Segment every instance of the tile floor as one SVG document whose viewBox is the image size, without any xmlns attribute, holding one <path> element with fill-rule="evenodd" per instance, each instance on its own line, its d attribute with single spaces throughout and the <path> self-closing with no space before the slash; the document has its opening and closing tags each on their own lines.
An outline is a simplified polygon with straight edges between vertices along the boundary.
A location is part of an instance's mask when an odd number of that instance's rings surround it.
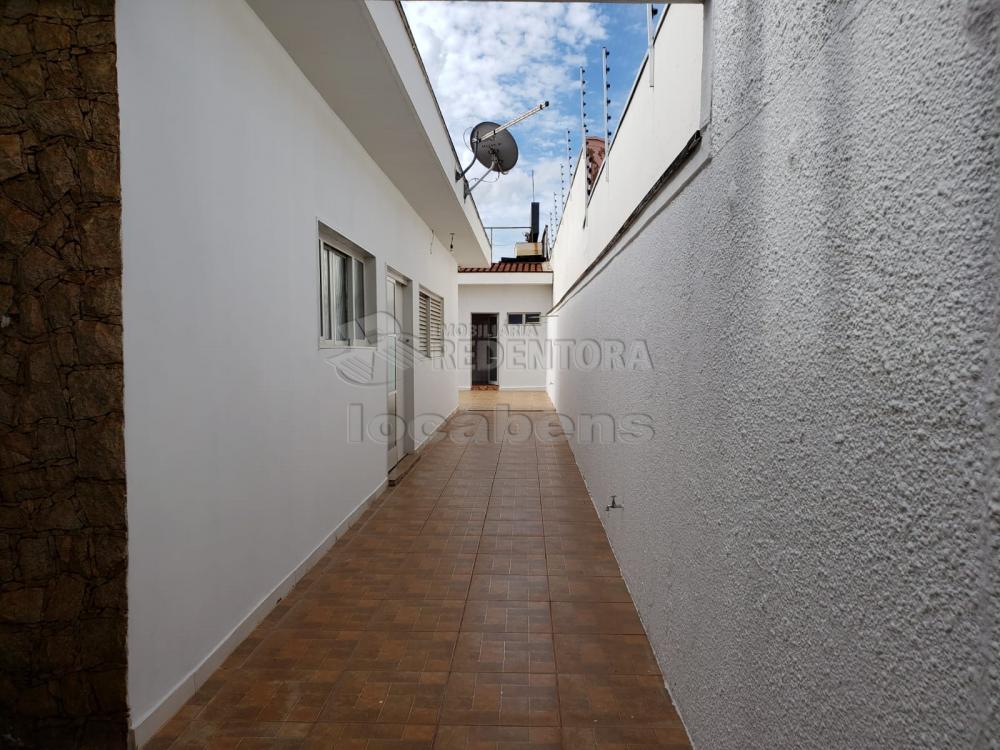
<svg viewBox="0 0 1000 750">
<path fill-rule="evenodd" d="M 459 404 L 461 409 L 470 410 L 490 410 L 495 409 L 499 406 L 505 406 L 512 410 L 537 411 L 552 410 L 553 406 L 545 390 L 538 391 L 516 390 L 476 390 L 460 390 L 459 397 Z"/>
<path fill-rule="evenodd" d="M 507 418 L 488 411 L 458 412 L 401 484 L 382 496 L 146 747 L 154 750 L 190 748 L 369 750 L 516 750 L 567 748 L 571 750 L 677 750 L 690 747 L 573 456 L 552 411 L 525 411 L 510 421 L 507 439 L 496 439 L 496 426 Z"/>
</svg>

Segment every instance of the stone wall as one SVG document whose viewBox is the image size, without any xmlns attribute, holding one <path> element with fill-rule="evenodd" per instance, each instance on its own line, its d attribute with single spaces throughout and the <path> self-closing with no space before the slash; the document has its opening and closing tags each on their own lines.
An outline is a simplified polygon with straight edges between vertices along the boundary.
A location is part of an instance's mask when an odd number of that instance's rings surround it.
<svg viewBox="0 0 1000 750">
<path fill-rule="evenodd" d="M 122 397 L 120 193 L 114 0 L 0 0 L 0 373 L 0 739 L 0 745 L 19 747 L 123 747 L 127 736 L 126 659 L 126 534 Z"/>
</svg>

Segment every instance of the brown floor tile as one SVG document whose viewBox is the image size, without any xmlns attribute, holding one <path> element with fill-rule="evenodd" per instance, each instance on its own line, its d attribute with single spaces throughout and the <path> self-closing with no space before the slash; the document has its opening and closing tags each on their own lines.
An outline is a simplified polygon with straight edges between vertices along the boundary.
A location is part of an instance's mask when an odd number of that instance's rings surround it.
<svg viewBox="0 0 1000 750">
<path fill-rule="evenodd" d="M 408 497 L 404 496 L 387 498 L 379 508 L 383 510 L 395 510 L 431 512 L 439 501 L 439 492 L 434 492 L 418 496 Z"/>
<path fill-rule="evenodd" d="M 189 716 L 180 716 L 184 709 L 180 713 L 165 724 L 156 735 L 156 737 L 147 744 L 144 749 L 148 748 L 151 750 L 164 750 L 172 744 L 178 736 L 182 735 L 188 727 L 191 721 L 195 717 Z M 191 708 L 188 704 L 185 709 Z"/>
<path fill-rule="evenodd" d="M 461 630 L 466 631 L 504 633 L 552 633 L 552 626 L 549 603 L 545 601 L 470 601 L 466 603 Z"/>
<path fill-rule="evenodd" d="M 416 601 L 406 600 L 381 600 L 366 627 L 370 630 L 378 630 L 424 632 L 454 632 L 460 629 L 465 607 L 465 601 L 453 600 Z"/>
<path fill-rule="evenodd" d="M 645 631 L 632 602 L 618 603 L 592 602 L 554 602 L 551 605 L 552 631 L 558 633 L 591 633 L 644 635 Z"/>
<path fill-rule="evenodd" d="M 195 748 L 209 750 L 220 748 L 236 748 L 240 741 L 246 738 L 275 738 L 281 726 L 281 722 L 229 721 L 210 721 L 196 720 L 191 722 L 175 741 L 171 748 Z"/>
<path fill-rule="evenodd" d="M 589 498 L 590 494 L 585 485 L 581 485 L 578 481 L 573 479 L 565 480 L 566 464 L 539 464 L 539 486 L 542 498 L 561 497 Z"/>
<path fill-rule="evenodd" d="M 475 555 L 443 555 L 400 552 L 376 554 L 359 553 L 350 555 L 341 555 L 331 561 L 327 570 L 349 575 L 363 573 L 446 574 L 444 575 L 471 574 L 475 561 Z"/>
<path fill-rule="evenodd" d="M 541 491 L 537 486 L 500 486 L 495 488 L 491 488 L 491 500 L 514 500 L 518 499 L 531 500 L 540 503 Z"/>
<path fill-rule="evenodd" d="M 414 542 L 414 548 L 429 554 L 454 555 L 476 554 L 480 547 L 480 537 L 476 535 L 452 536 L 442 536 L 428 535 L 417 537 Z"/>
<path fill-rule="evenodd" d="M 564 483 L 575 484 L 583 484 L 584 480 L 575 463 L 571 461 L 554 462 L 554 461 L 540 461 L 538 469 L 542 487 Z M 560 452 L 564 449 L 572 456 L 568 443 L 554 444 L 550 446 L 539 445 L 536 449 L 536 453 L 540 451 L 544 456 L 567 457 Z"/>
<path fill-rule="evenodd" d="M 420 534 L 426 522 L 422 519 L 409 519 L 405 520 L 394 518 L 382 518 L 377 516 L 367 523 L 358 533 L 366 535 L 387 535 L 412 536 Z"/>
<path fill-rule="evenodd" d="M 544 487 L 539 490 L 542 506 L 545 507 L 571 506 L 582 505 L 589 505 L 593 507 L 594 503 L 586 490 L 573 489 L 567 490 L 550 487 Z"/>
<path fill-rule="evenodd" d="M 403 495 L 414 492 L 418 493 L 436 490 L 440 491 L 448 482 L 455 471 L 454 467 L 439 466 L 435 467 L 429 464 L 425 467 L 416 467 L 407 478 L 409 480 L 395 489 L 395 493 Z"/>
<path fill-rule="evenodd" d="M 441 723 L 453 725 L 480 725 L 559 726 L 559 710 L 555 675 L 484 673 L 452 673 L 449 677 Z"/>
<path fill-rule="evenodd" d="M 529 556 L 545 556 L 546 552 L 545 541 L 543 537 L 486 536 L 481 539 L 478 549 L 479 554 Z"/>
<path fill-rule="evenodd" d="M 271 627 L 265 628 L 258 626 L 251 635 L 236 648 L 224 661 L 220 669 L 232 670 L 243 666 L 252 653 L 253 653 L 263 640 L 267 633 L 274 629 Z M 288 607 L 284 611 L 286 615 L 292 607 Z M 361 619 L 363 620 L 363 612 Z"/>
<path fill-rule="evenodd" d="M 432 725 L 353 724 L 327 723 L 314 724 L 311 733 L 302 746 L 302 750 L 433 750 L 436 727 Z"/>
<path fill-rule="evenodd" d="M 461 409 L 468 410 L 476 409 L 491 410 L 483 413 L 492 414 L 494 409 L 505 408 L 512 411 L 523 410 L 551 411 L 554 407 L 545 391 L 499 390 L 461 390 L 459 394 L 459 405 Z"/>
<path fill-rule="evenodd" d="M 434 509 L 426 520 L 434 522 L 450 522 L 455 523 L 460 522 L 471 523 L 476 522 L 480 523 L 486 519 L 488 509 L 484 506 L 442 506 Z"/>
<path fill-rule="evenodd" d="M 433 511 L 434 505 L 406 503 L 398 502 L 400 503 L 385 504 L 381 505 L 374 515 L 373 520 L 417 521 L 415 522 L 426 521 Z"/>
<path fill-rule="evenodd" d="M 334 689 L 334 682 L 322 683 L 289 681 L 278 684 L 269 701 L 256 717 L 256 721 L 277 721 L 297 724 L 300 729 L 304 726 L 307 730 L 300 736 L 306 736 L 309 723 L 317 721 L 321 711 Z"/>
<path fill-rule="evenodd" d="M 585 517 L 581 520 L 570 521 L 545 519 L 544 523 L 546 536 L 559 537 L 559 536 L 595 538 L 602 542 L 606 540 L 606 534 L 603 526 L 596 517 L 589 518 Z"/>
<path fill-rule="evenodd" d="M 605 536 L 545 536 L 545 543 L 546 555 L 587 556 L 613 556 L 612 550 Z"/>
<path fill-rule="evenodd" d="M 493 495 L 489 500 L 489 507 L 491 510 L 500 508 L 521 509 L 538 512 L 542 510 L 541 502 L 539 497 L 511 496 L 504 495 L 500 496 Z"/>
<path fill-rule="evenodd" d="M 496 505 L 491 505 L 486 516 L 486 521 L 526 522 L 542 523 L 542 513 L 540 507 L 537 508 Z"/>
<path fill-rule="evenodd" d="M 247 695 L 243 689 L 234 695 L 222 693 L 209 702 L 198 715 L 197 720 L 217 722 L 230 721 L 255 721 L 262 710 L 271 697 L 270 693 L 251 695 Z"/>
<path fill-rule="evenodd" d="M 539 476 L 536 463 L 528 457 L 512 457 L 508 460 L 503 453 L 495 473 L 493 485 L 494 489 L 510 486 L 515 487 L 539 487 Z"/>
<path fill-rule="evenodd" d="M 681 750 L 689 747 L 596 511 L 555 415 L 550 412 L 521 413 L 521 434 L 497 437 L 493 412 L 459 412 L 445 428 L 464 442 L 451 442 L 441 433 L 425 447 L 421 461 L 400 485 L 378 496 L 355 523 L 235 650 L 148 746 L 152 750 L 187 748 L 299 750 L 450 750 L 518 750 L 567 748 L 585 750 Z M 552 439 L 534 439 L 524 425 L 529 423 Z"/>
<path fill-rule="evenodd" d="M 556 672 L 552 636 L 546 633 L 523 633 L 463 632 L 459 635 L 453 659 L 452 668 L 454 672 L 496 672 L 550 674 Z"/>
<path fill-rule="evenodd" d="M 449 670 L 457 636 L 457 632 L 412 632 L 390 631 L 369 631 L 360 635 L 357 646 L 344 666 L 344 670 L 380 670 L 432 672 Z"/>
<path fill-rule="evenodd" d="M 420 537 L 416 535 L 410 536 L 402 536 L 356 535 L 349 540 L 345 540 L 345 550 L 355 554 L 378 554 L 420 551 L 420 548 L 414 549 L 414 542 Z"/>
<path fill-rule="evenodd" d="M 531 556 L 507 554 L 483 554 L 477 555 L 473 571 L 477 574 L 506 575 L 547 575 L 546 560 L 544 556 Z"/>
<path fill-rule="evenodd" d="M 550 601 L 573 601 L 580 602 L 585 601 L 608 602 L 632 602 L 623 578 L 617 577 L 549 576 Z"/>
<path fill-rule="evenodd" d="M 447 483 L 448 486 L 454 486 L 491 484 L 499 461 L 499 451 L 492 446 L 482 447 L 473 446 L 466 450 L 466 458 L 453 472 Z"/>
<path fill-rule="evenodd" d="M 159 733 L 153 738 L 143 745 L 143 750 L 167 750 L 174 745 L 176 737 L 175 736 L 165 735 L 163 733 L 166 729 L 161 729 Z"/>
<path fill-rule="evenodd" d="M 302 738 L 283 737 L 279 736 L 274 738 L 246 738 L 240 741 L 238 746 L 238 750 L 302 750 L 306 745 L 306 740 Z"/>
<path fill-rule="evenodd" d="M 620 577 L 620 570 L 616 560 L 612 555 L 574 556 L 559 554 L 546 555 L 547 573 L 552 576 L 591 577 Z"/>
<path fill-rule="evenodd" d="M 325 631 L 318 633 L 308 630 L 279 629 L 268 635 L 246 661 L 245 666 L 252 669 L 311 669 L 336 672 L 345 668 L 365 634 L 361 631 Z"/>
<path fill-rule="evenodd" d="M 201 686 L 189 700 L 182 711 L 184 711 L 190 707 L 204 706 L 221 691 L 228 685 L 235 681 L 226 678 L 229 673 L 222 673 L 217 671 Z M 190 714 L 187 718 L 192 719 L 196 717 Z"/>
<path fill-rule="evenodd" d="M 648 728 L 621 726 L 603 726 L 594 728 L 586 727 L 568 727 L 562 729 L 562 739 L 563 747 L 579 750 L 690 750 L 691 745 L 682 726 L 667 728 Z"/>
<path fill-rule="evenodd" d="M 322 711 L 321 720 L 338 723 L 391 724 L 417 724 L 434 725 L 438 722 L 447 682 L 447 673 L 437 672 L 347 671 L 342 676 Z"/>
<path fill-rule="evenodd" d="M 444 521 L 432 519 L 423 524 L 420 534 L 422 536 L 474 537 L 478 538 L 483 531 L 484 522 L 480 520 L 474 521 Z"/>
<path fill-rule="evenodd" d="M 561 671 L 577 673 L 590 673 L 640 675 L 659 675 L 660 671 L 645 635 L 593 634 L 557 634 L 553 637 L 557 662 Z"/>
<path fill-rule="evenodd" d="M 329 576 L 315 583 L 308 591 L 309 596 L 326 595 L 349 596 L 358 600 L 373 599 L 465 599 L 470 579 L 470 575 L 409 574 L 393 573 L 358 573 L 348 576 Z"/>
<path fill-rule="evenodd" d="M 412 556 L 403 569 L 415 573 L 445 575 L 469 575 L 473 572 L 475 563 L 475 556 L 470 554 L 454 555 L 418 554 Z"/>
<path fill-rule="evenodd" d="M 543 536 L 543 526 L 541 521 L 496 521 L 486 520 L 482 530 L 483 536 L 516 536 L 539 537 Z"/>
<path fill-rule="evenodd" d="M 451 483 L 445 486 L 441 493 L 441 497 L 451 497 L 468 495 L 473 496 L 490 495 L 492 490 L 492 480 L 481 482 L 473 482 Z"/>
<path fill-rule="evenodd" d="M 492 484 L 491 491 L 491 495 L 502 496 L 509 493 L 515 496 L 519 495 L 534 495 L 540 492 L 537 478 L 524 481 L 512 479 L 505 479 L 495 478 Z"/>
<path fill-rule="evenodd" d="M 452 508 L 479 508 L 484 509 L 488 507 L 490 503 L 490 498 L 488 494 L 483 496 L 475 496 L 463 495 L 452 497 L 442 497 L 435 506 L 437 509 Z"/>
<path fill-rule="evenodd" d="M 623 725 L 644 728 L 674 728 L 681 724 L 660 676 L 559 674 L 558 679 L 559 707 L 563 727 L 581 726 L 591 728 L 598 726 L 619 726 Z"/>
<path fill-rule="evenodd" d="M 293 628 L 299 630 L 322 630 L 327 631 L 350 630 L 365 630 L 379 605 L 379 600 L 364 600 L 351 597 L 330 596 L 326 597 L 304 598 L 296 603 L 278 624 L 277 628 Z"/>
<path fill-rule="evenodd" d="M 560 750 L 564 747 L 559 729 L 555 727 L 529 727 L 525 726 L 505 727 L 475 726 L 470 727 L 440 726 L 438 730 L 434 750 Z"/>
<path fill-rule="evenodd" d="M 532 601 L 548 601 L 549 597 L 547 576 L 506 576 L 473 574 L 468 596 L 469 601 L 481 600 Z"/>
<path fill-rule="evenodd" d="M 546 525 L 557 522 L 596 525 L 601 526 L 601 520 L 593 508 L 581 503 L 577 505 L 547 506 L 541 509 L 542 518 Z"/>
</svg>

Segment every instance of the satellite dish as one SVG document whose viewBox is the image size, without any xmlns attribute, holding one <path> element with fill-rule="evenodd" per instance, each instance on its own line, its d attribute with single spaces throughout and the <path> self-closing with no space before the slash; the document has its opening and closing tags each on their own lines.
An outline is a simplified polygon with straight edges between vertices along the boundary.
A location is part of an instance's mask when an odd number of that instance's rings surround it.
<svg viewBox="0 0 1000 750">
<path fill-rule="evenodd" d="M 516 142 L 510 132 L 505 130 L 486 138 L 500 127 L 498 123 L 486 121 L 480 123 L 473 128 L 470 135 L 470 147 L 477 161 L 489 170 L 505 174 L 514 167 L 518 159 L 518 148 Z"/>
<path fill-rule="evenodd" d="M 548 107 L 550 102 L 546 101 L 502 125 L 489 121 L 481 122 L 472 129 L 468 140 L 474 158 L 464 170 L 455 172 L 456 181 L 462 181 L 469 170 L 477 161 L 487 168 L 487 172 L 481 176 L 470 186 L 466 182 L 464 190 L 465 198 L 481 183 L 487 174 L 494 172 L 505 174 L 514 167 L 518 159 L 518 147 L 508 129 Z"/>
</svg>

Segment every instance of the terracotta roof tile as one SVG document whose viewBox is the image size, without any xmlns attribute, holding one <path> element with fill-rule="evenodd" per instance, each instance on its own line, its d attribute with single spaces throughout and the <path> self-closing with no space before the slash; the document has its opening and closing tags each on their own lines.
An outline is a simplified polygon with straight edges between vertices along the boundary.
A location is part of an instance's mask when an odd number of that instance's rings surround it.
<svg viewBox="0 0 1000 750">
<path fill-rule="evenodd" d="M 502 261 L 493 263 L 488 267 L 458 267 L 459 273 L 485 273 L 489 272 L 500 273 L 532 273 L 547 272 L 542 262 L 512 262 Z"/>
</svg>

